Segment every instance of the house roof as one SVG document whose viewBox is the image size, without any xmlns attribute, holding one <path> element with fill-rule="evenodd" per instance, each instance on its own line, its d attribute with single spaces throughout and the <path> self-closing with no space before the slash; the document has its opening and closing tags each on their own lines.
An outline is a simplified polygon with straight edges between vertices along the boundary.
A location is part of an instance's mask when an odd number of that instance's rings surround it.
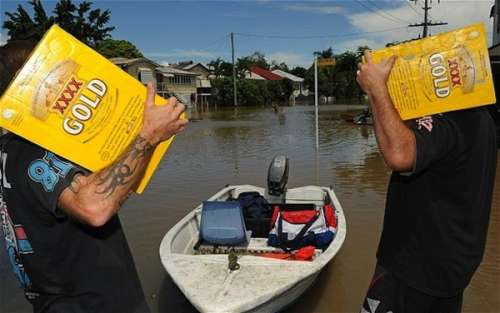
<svg viewBox="0 0 500 313">
<path fill-rule="evenodd" d="M 268 70 L 261 68 L 257 66 L 251 66 L 250 69 L 251 72 L 256 74 L 268 80 L 275 81 L 284 79 L 282 77 Z"/>
<path fill-rule="evenodd" d="M 276 74 L 284 78 L 291 80 L 291 81 L 300 83 L 304 81 L 304 78 L 299 77 L 287 72 L 280 70 L 273 70 L 272 73 Z"/>
<path fill-rule="evenodd" d="M 199 74 L 186 71 L 178 69 L 168 66 L 162 66 L 155 68 L 162 73 L 167 74 L 181 75 L 194 76 L 199 76 Z"/>
<path fill-rule="evenodd" d="M 120 57 L 115 57 L 117 58 L 110 58 L 109 60 L 116 65 L 128 65 L 132 64 L 136 62 L 143 61 L 153 64 L 155 66 L 159 66 L 159 64 L 149 59 L 145 58 L 132 58 L 132 59 Z"/>
<path fill-rule="evenodd" d="M 194 64 L 190 64 L 182 67 L 183 70 L 190 70 L 199 65 L 205 69 L 207 71 L 209 71 L 209 68 L 205 65 L 202 63 L 192 63 Z"/>
<path fill-rule="evenodd" d="M 266 80 L 265 78 L 257 74 L 250 71 L 245 71 L 244 73 L 244 77 L 245 79 L 260 80 Z"/>
</svg>

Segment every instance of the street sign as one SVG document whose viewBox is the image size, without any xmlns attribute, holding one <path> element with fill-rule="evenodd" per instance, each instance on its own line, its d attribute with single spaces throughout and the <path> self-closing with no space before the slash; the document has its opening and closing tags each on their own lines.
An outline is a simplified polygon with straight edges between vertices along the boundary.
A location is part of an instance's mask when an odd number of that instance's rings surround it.
<svg viewBox="0 0 500 313">
<path fill-rule="evenodd" d="M 336 62 L 335 58 L 319 58 L 318 57 L 317 62 L 318 67 L 330 66 L 334 66 L 336 63 Z"/>
</svg>

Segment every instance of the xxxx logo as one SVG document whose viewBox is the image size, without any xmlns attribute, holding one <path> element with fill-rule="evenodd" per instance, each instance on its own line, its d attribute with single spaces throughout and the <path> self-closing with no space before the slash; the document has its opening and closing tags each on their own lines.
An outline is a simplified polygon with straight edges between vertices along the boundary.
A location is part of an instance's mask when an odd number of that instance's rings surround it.
<svg viewBox="0 0 500 313">
<path fill-rule="evenodd" d="M 61 116 L 64 115 L 65 111 L 69 106 L 80 90 L 84 82 L 77 80 L 74 76 L 69 81 L 65 86 L 63 90 L 55 102 L 50 109 L 55 112 L 60 114 Z"/>
<path fill-rule="evenodd" d="M 450 71 L 450 76 L 452 84 L 452 87 L 458 87 L 462 86 L 462 79 L 460 73 L 460 69 L 458 60 L 456 58 L 454 59 L 450 59 L 448 60 Z"/>
</svg>

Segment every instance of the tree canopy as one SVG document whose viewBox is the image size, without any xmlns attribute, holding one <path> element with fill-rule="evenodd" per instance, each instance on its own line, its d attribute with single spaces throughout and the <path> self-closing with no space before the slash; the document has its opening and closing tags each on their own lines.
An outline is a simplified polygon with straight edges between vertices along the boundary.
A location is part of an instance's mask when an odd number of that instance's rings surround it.
<svg viewBox="0 0 500 313">
<path fill-rule="evenodd" d="M 215 60 L 213 60 L 207 64 L 213 71 L 213 74 L 217 77 L 221 77 L 225 76 L 227 77 L 232 76 L 232 63 L 227 62 L 222 59 L 222 58 L 219 57 Z"/>
<path fill-rule="evenodd" d="M 287 64 L 284 62 L 278 63 L 278 62 L 273 60 L 271 63 L 270 69 L 273 70 L 283 70 L 281 71 L 289 72 L 289 68 Z"/>
<path fill-rule="evenodd" d="M 59 0 L 54 9 L 51 16 L 48 16 L 40 0 L 31 0 L 27 3 L 33 8 L 33 17 L 29 14 L 23 6 L 20 4 L 14 12 L 6 12 L 7 19 L 3 23 L 2 28 L 7 29 L 10 40 L 25 40 L 27 39 L 40 40 L 48 29 L 54 24 L 57 24 L 77 38 L 93 48 L 100 42 L 110 37 L 110 33 L 115 28 L 107 26 L 111 16 L 110 10 L 92 9 L 92 2 L 83 1 L 76 4 L 69 0 Z"/>
<path fill-rule="evenodd" d="M 236 63 L 237 72 L 240 77 L 243 77 L 245 71 L 249 70 L 251 66 L 257 66 L 265 69 L 269 69 L 271 67 L 270 66 L 266 59 L 264 54 L 260 52 L 257 51 L 252 54 L 238 59 Z"/>
<path fill-rule="evenodd" d="M 130 42 L 126 40 L 105 39 L 96 45 L 96 50 L 104 56 L 108 58 L 118 57 L 131 58 L 139 58 L 144 56 L 142 54 L 135 45 Z"/>
<path fill-rule="evenodd" d="M 316 51 L 312 54 L 315 56 L 321 58 L 333 58 L 334 56 L 333 48 L 331 47 L 328 48 L 328 49 L 321 51 Z"/>
</svg>

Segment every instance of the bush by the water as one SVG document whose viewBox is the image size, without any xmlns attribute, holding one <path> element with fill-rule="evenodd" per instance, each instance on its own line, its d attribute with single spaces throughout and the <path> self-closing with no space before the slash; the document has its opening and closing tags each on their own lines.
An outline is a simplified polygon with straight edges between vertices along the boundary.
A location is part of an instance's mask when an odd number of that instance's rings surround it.
<svg viewBox="0 0 500 313">
<path fill-rule="evenodd" d="M 293 91 L 293 87 L 291 81 L 287 80 L 275 81 L 253 80 L 243 79 L 244 80 L 236 79 L 238 104 L 243 105 L 269 105 L 276 102 L 287 104 L 290 97 Z M 233 80 L 229 77 L 221 77 L 213 80 L 212 85 L 215 90 L 215 102 L 222 105 L 232 105 L 234 100 L 233 85 Z"/>
</svg>

